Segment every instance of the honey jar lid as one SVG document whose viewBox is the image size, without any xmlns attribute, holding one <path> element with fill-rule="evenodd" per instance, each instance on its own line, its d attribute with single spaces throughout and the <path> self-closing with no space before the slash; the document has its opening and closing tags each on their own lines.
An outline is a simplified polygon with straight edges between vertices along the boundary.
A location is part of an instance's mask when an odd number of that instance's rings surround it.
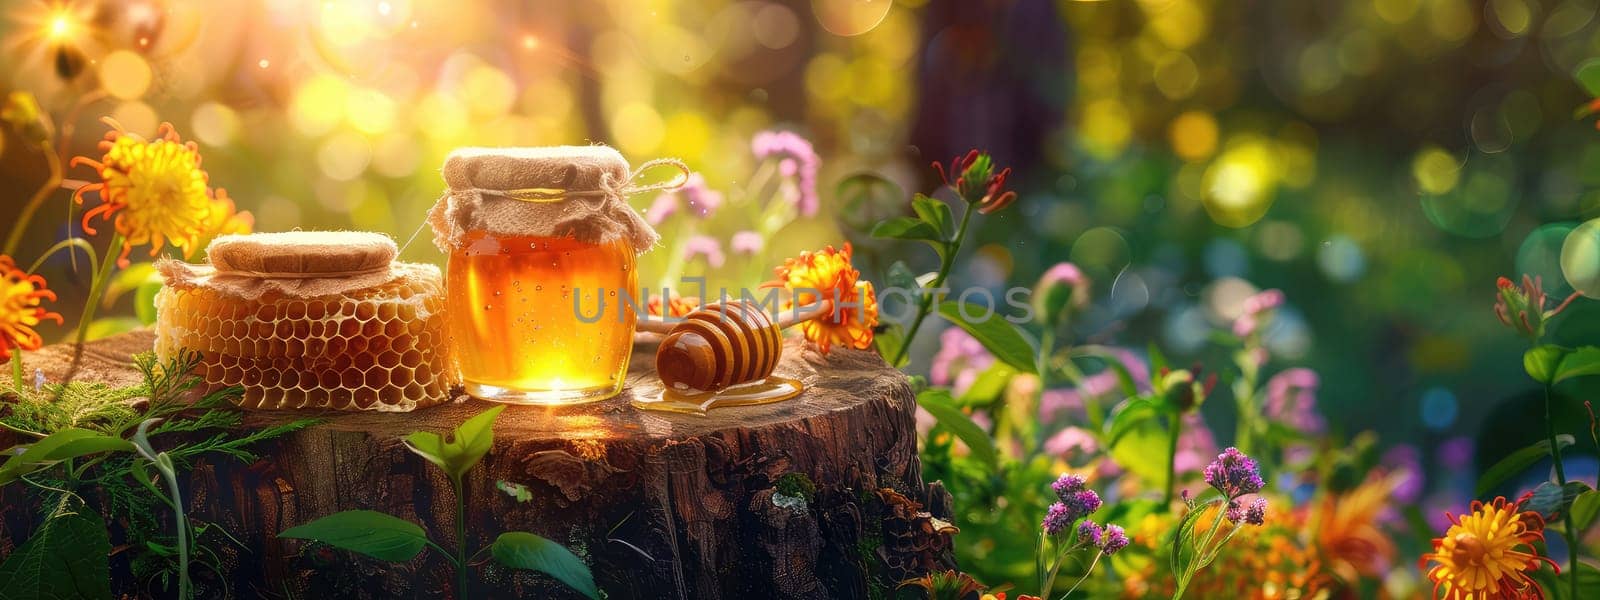
<svg viewBox="0 0 1600 600">
<path fill-rule="evenodd" d="M 468 233 L 483 232 L 498 235 L 550 237 L 570 237 L 587 244 L 609 244 L 620 240 L 628 243 L 637 254 L 653 248 L 660 238 L 650 225 L 627 201 L 627 196 L 676 189 L 689 179 L 688 167 L 675 159 L 655 159 L 632 171 L 623 155 L 606 146 L 562 146 L 532 148 L 459 148 L 445 159 L 441 173 L 448 189 L 428 214 L 438 247 L 448 252 L 463 247 Z M 669 182 L 637 185 L 636 181 L 647 169 L 669 165 L 680 169 L 682 176 Z"/>
<path fill-rule="evenodd" d="M 397 245 L 386 235 L 370 232 L 294 231 L 286 232 L 219 236 L 207 246 L 207 257 L 219 275 L 231 274 L 248 275 L 259 278 L 350 277 L 387 272 L 398 253 Z"/>
</svg>

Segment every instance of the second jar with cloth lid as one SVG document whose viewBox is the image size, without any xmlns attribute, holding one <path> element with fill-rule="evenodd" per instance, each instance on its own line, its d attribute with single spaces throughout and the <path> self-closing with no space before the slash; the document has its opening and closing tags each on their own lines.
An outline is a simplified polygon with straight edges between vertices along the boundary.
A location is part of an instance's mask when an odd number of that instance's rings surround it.
<svg viewBox="0 0 1600 600">
<path fill-rule="evenodd" d="M 678 161 L 651 161 L 633 172 L 621 154 L 605 146 L 567 146 L 540 148 L 467 148 L 455 150 L 445 161 L 442 175 L 449 189 L 429 213 L 437 244 L 448 256 L 446 278 L 451 332 L 467 393 L 480 399 L 521 404 L 570 404 L 610 398 L 623 389 L 637 316 L 625 300 L 637 291 L 636 256 L 656 245 L 659 236 L 625 200 L 628 194 L 679 186 L 681 181 L 633 188 L 635 174 L 664 162 L 687 171 Z"/>
</svg>

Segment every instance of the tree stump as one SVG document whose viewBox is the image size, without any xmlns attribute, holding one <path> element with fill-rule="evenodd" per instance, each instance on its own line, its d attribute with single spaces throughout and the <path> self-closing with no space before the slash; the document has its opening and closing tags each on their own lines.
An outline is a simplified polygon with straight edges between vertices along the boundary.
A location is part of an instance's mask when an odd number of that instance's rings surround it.
<svg viewBox="0 0 1600 600">
<path fill-rule="evenodd" d="M 659 392 L 651 345 L 636 346 L 626 388 L 617 399 L 567 408 L 509 406 L 495 422 L 493 450 L 465 481 L 467 547 L 476 551 L 505 531 L 531 531 L 569 546 L 589 565 L 609 598 L 865 598 L 870 584 L 889 585 L 932 569 L 950 567 L 949 526 L 921 509 L 925 505 L 949 506 L 941 488 L 922 484 L 914 425 L 914 395 L 905 378 L 873 353 L 840 349 L 825 357 L 790 339 L 777 373 L 801 380 L 808 390 L 799 398 L 775 404 L 715 409 L 706 417 L 637 410 L 628 403 L 632 395 Z M 225 459 L 202 461 L 187 475 L 186 502 L 193 518 L 222 527 L 240 543 L 225 545 L 223 583 L 235 597 L 448 597 L 454 574 L 445 557 L 431 549 L 406 564 L 389 564 L 297 540 L 277 539 L 276 533 L 322 516 L 349 509 L 379 510 L 419 523 L 442 547 L 455 548 L 454 493 L 444 473 L 405 449 L 399 440 L 413 431 L 445 432 L 493 405 L 462 397 L 456 402 L 411 413 L 251 412 L 245 423 L 253 428 L 313 415 L 325 422 L 256 447 L 263 459 L 248 465 Z M 76 379 L 123 385 L 139 380 L 129 356 L 150 349 L 154 335 L 141 331 L 91 343 Z M 477 568 L 465 597 L 578 597 L 548 577 L 499 567 L 490 562 Z M 0 489 L 0 553 L 8 552 L 30 534 L 38 513 L 24 507 L 22 485 Z M 55 381 L 71 360 L 71 346 L 53 346 L 26 358 Z M 810 501 L 798 503 L 774 491 L 780 477 L 801 473 L 818 488 Z M 533 498 L 523 503 L 497 488 L 500 481 L 526 485 Z M 117 581 L 113 588 L 134 596 L 152 595 L 146 582 Z"/>
</svg>

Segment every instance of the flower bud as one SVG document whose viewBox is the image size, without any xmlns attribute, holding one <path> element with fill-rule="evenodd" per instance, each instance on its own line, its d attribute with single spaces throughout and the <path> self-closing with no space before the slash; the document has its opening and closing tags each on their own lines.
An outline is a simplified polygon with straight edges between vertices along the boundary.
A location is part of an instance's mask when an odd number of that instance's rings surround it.
<svg viewBox="0 0 1600 600">
<path fill-rule="evenodd" d="M 1575 293 L 1552 310 L 1544 310 L 1547 296 L 1542 287 L 1542 279 L 1538 277 L 1530 277 L 1525 274 L 1520 285 L 1505 277 L 1498 277 L 1497 282 L 1497 295 L 1494 310 L 1498 319 L 1504 324 L 1525 337 L 1536 340 L 1542 337 L 1546 322 L 1564 310 L 1579 295 Z"/>
<path fill-rule="evenodd" d="M 0 120 L 10 125 L 24 139 L 35 144 L 48 143 L 50 136 L 49 128 L 44 119 L 44 115 L 35 98 L 30 92 L 16 91 L 8 95 L 0 109 Z"/>
<path fill-rule="evenodd" d="M 1052 329 L 1069 322 L 1071 317 L 1088 305 L 1090 281 L 1074 263 L 1062 262 L 1051 267 L 1043 275 L 1033 291 L 1033 307 L 1037 315 L 1044 320 L 1046 326 Z"/>
</svg>

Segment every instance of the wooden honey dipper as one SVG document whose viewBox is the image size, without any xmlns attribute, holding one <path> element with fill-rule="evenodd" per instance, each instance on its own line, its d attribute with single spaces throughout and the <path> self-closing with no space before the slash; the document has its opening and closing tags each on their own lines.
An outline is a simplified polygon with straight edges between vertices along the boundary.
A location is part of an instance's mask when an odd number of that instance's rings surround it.
<svg viewBox="0 0 1600 600">
<path fill-rule="evenodd" d="M 703 391 L 718 391 L 734 385 L 763 380 L 771 375 L 781 356 L 783 343 L 781 329 L 831 313 L 832 302 L 824 299 L 802 314 L 784 313 L 776 323 L 753 302 L 742 300 L 706 305 L 695 310 L 678 322 L 640 320 L 637 329 L 666 334 L 659 347 L 656 357 L 657 372 L 668 389 L 688 388 Z"/>
</svg>

